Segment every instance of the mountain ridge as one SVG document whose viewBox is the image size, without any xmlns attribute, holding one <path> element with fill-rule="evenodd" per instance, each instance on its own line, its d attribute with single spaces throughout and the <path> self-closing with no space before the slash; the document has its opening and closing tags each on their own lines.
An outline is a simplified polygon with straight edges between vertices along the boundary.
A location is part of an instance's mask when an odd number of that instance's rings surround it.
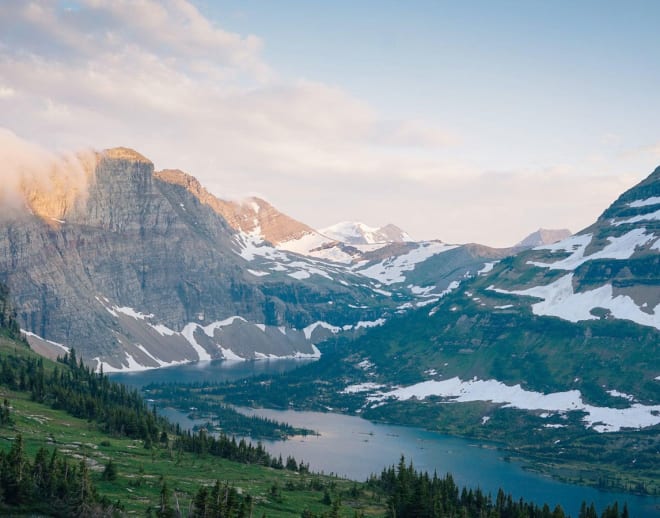
<svg viewBox="0 0 660 518">
<path fill-rule="evenodd" d="M 393 315 L 437 300 L 502 252 L 485 248 L 476 253 L 460 246 L 431 242 L 392 243 L 378 250 L 360 249 L 322 237 L 317 257 L 305 247 L 292 253 L 295 244 L 311 244 L 321 234 L 280 212 L 263 200 L 253 199 L 245 203 L 223 201 L 209 193 L 195 178 L 178 170 L 154 171 L 153 163 L 130 148 L 117 148 L 94 154 L 85 171 L 75 173 L 86 180 L 72 186 L 76 201 L 70 204 L 67 189 L 45 192 L 55 205 L 65 199 L 63 219 L 27 210 L 0 217 L 0 278 L 10 286 L 19 321 L 33 345 L 55 357 L 74 345 L 89 363 L 105 370 L 155 368 L 183 362 L 222 358 L 319 357 L 315 344 L 334 333 L 355 333 L 384 322 Z"/>
</svg>

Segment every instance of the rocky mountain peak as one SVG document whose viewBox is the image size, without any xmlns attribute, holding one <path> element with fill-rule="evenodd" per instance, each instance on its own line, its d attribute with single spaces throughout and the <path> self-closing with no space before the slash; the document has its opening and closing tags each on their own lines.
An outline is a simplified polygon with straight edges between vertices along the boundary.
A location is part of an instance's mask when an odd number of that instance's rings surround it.
<svg viewBox="0 0 660 518">
<path fill-rule="evenodd" d="M 567 229 L 549 229 L 539 228 L 538 230 L 530 234 L 525 238 L 514 246 L 518 248 L 527 248 L 550 244 L 563 240 L 572 235 L 571 231 Z"/>
<path fill-rule="evenodd" d="M 360 222 L 348 221 L 344 221 L 320 230 L 320 233 L 331 238 L 344 243 L 352 245 L 361 245 L 383 243 L 398 243 L 411 240 L 408 234 L 398 227 L 392 224 L 388 224 L 382 227 L 372 227 Z"/>
<path fill-rule="evenodd" d="M 138 152 L 130 148 L 122 147 L 117 147 L 111 148 L 102 151 L 101 156 L 105 158 L 116 160 L 121 160 L 146 163 L 151 164 L 153 163 L 148 159 Z"/>
<path fill-rule="evenodd" d="M 387 242 L 402 242 L 411 241 L 410 236 L 403 230 L 399 227 L 393 224 L 387 224 L 378 230 L 379 234 L 386 238 Z"/>
<path fill-rule="evenodd" d="M 210 207 L 218 215 L 222 216 L 233 229 L 238 232 L 251 233 L 257 232 L 265 240 L 276 245 L 282 242 L 297 239 L 306 234 L 314 232 L 310 227 L 282 213 L 265 200 L 257 197 L 249 197 L 240 201 L 230 200 L 225 200 L 218 198 L 205 189 L 197 179 L 177 169 L 167 169 L 154 173 L 155 178 L 168 183 L 181 186 L 191 193 L 202 203 Z"/>
</svg>

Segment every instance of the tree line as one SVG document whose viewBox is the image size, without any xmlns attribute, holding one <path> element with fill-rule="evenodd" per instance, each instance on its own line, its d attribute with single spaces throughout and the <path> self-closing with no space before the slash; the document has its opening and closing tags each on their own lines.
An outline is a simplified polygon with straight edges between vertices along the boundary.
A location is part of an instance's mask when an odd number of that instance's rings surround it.
<svg viewBox="0 0 660 518">
<path fill-rule="evenodd" d="M 112 504 L 106 497 L 100 497 L 90 475 L 89 469 L 84 459 L 75 462 L 64 456 L 60 455 L 56 449 L 49 451 L 42 447 L 37 452 L 33 460 L 29 459 L 25 451 L 22 435 L 18 434 L 14 439 L 11 448 L 7 451 L 0 451 L 0 514 L 33 513 L 59 517 L 80 516 L 111 516 L 122 508 L 119 503 Z"/>
<path fill-rule="evenodd" d="M 459 488 L 450 474 L 440 478 L 436 473 L 432 476 L 425 472 L 418 472 L 411 463 L 407 464 L 402 455 L 398 465 L 384 469 L 379 476 L 374 475 L 368 479 L 368 486 L 383 491 L 387 496 L 387 518 L 406 517 L 427 518 L 458 517 L 465 518 L 567 518 L 564 510 L 558 505 L 552 509 L 546 503 L 542 506 L 521 499 L 517 500 L 500 489 L 494 499 L 480 489 Z M 630 518 L 626 504 L 620 509 L 617 502 L 603 510 L 600 518 Z M 599 518 L 597 513 L 593 504 L 589 506 L 583 501 L 578 518 Z"/>
</svg>

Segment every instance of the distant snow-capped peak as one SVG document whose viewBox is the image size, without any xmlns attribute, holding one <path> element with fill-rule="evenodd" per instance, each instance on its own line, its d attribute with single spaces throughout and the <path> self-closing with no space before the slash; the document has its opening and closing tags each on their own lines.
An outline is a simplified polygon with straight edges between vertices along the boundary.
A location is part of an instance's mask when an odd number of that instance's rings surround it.
<svg viewBox="0 0 660 518">
<path fill-rule="evenodd" d="M 390 224 L 380 227 L 372 227 L 360 222 L 345 221 L 319 230 L 320 233 L 338 241 L 353 245 L 374 244 L 380 243 L 403 242 L 411 241 L 410 236 L 397 226 Z"/>
<path fill-rule="evenodd" d="M 518 248 L 527 248 L 552 244 L 565 239 L 572 235 L 571 231 L 567 229 L 546 229 L 540 228 L 540 229 L 530 234 L 524 239 L 514 246 Z"/>
</svg>

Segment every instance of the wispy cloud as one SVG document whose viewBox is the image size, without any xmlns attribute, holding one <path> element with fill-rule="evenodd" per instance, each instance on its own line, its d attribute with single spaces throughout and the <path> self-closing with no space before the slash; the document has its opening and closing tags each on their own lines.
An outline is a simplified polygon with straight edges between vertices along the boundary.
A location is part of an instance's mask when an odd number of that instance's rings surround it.
<svg viewBox="0 0 660 518">
<path fill-rule="evenodd" d="M 574 175 L 520 169 L 513 175 L 486 173 L 459 151 L 467 145 L 461 132 L 419 119 L 395 120 L 339 87 L 301 78 L 282 77 L 263 60 L 262 49 L 268 44 L 255 35 L 242 35 L 222 29 L 186 0 L 78 0 L 65 9 L 60 2 L 8 0 L 0 3 L 0 125 L 53 150 L 123 145 L 136 148 L 161 167 L 180 167 L 195 175 L 217 195 L 233 197 L 257 190 L 300 218 L 318 226 L 353 217 L 367 218 L 371 224 L 384 224 L 383 218 L 451 241 L 476 240 L 499 244 L 518 241 L 527 230 L 532 212 L 540 213 L 548 206 L 542 225 L 566 226 L 565 217 L 555 223 L 548 201 L 551 194 L 575 203 L 581 202 L 570 186 L 585 187 Z M 592 188 L 589 203 L 605 205 L 620 186 L 610 185 L 598 198 Z"/>
</svg>

